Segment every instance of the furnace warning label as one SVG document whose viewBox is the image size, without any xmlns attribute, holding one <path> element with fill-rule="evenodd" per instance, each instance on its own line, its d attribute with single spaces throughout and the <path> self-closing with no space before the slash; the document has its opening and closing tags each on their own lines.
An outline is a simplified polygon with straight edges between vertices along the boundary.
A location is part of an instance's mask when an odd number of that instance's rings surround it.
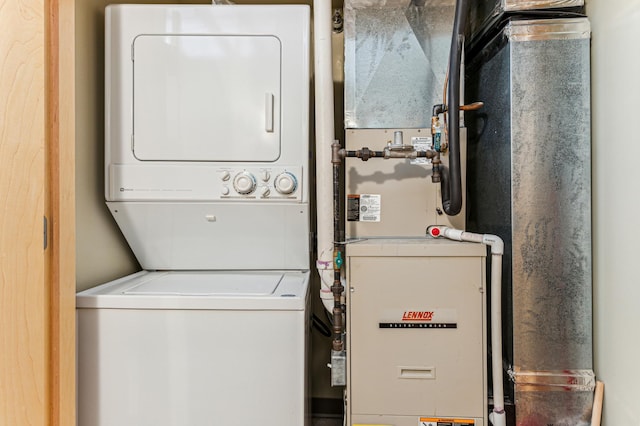
<svg viewBox="0 0 640 426">
<path fill-rule="evenodd" d="M 380 222 L 381 212 L 381 195 L 377 194 L 349 194 L 347 198 L 347 221 L 372 222 Z"/>
<path fill-rule="evenodd" d="M 475 420 L 471 419 L 455 419 L 433 418 L 420 418 L 418 426 L 475 426 Z"/>
<path fill-rule="evenodd" d="M 412 137 L 411 142 L 413 146 L 416 151 L 427 151 L 432 148 L 432 139 L 429 135 L 429 137 Z M 410 164 L 430 164 L 431 160 L 425 157 L 420 157 L 410 160 Z"/>
</svg>

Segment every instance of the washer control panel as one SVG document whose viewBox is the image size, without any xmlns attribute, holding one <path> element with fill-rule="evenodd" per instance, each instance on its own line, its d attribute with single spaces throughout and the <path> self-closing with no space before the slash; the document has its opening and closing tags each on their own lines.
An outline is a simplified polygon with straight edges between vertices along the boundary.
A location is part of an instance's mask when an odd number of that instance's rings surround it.
<svg viewBox="0 0 640 426">
<path fill-rule="evenodd" d="M 221 199 L 267 199 L 282 200 L 301 199 L 302 195 L 301 187 L 302 169 L 298 166 L 291 167 L 276 167 L 272 168 L 262 167 L 219 168 L 218 173 L 218 180 L 220 187 L 219 195 Z"/>
</svg>

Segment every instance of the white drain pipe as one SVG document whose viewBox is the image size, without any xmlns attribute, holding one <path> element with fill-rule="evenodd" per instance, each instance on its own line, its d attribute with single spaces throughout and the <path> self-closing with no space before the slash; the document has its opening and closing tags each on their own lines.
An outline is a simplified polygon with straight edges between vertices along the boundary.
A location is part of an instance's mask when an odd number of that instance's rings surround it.
<svg viewBox="0 0 640 426">
<path fill-rule="evenodd" d="M 443 237 L 453 240 L 485 244 L 491 248 L 491 298 L 490 302 L 491 318 L 491 338 L 492 360 L 493 393 L 494 411 L 488 416 L 493 426 L 506 426 L 506 416 L 504 406 L 504 394 L 502 368 L 502 332 L 501 323 L 502 263 L 502 256 L 504 252 L 504 241 L 496 235 L 471 233 L 447 227 L 434 225 L 427 228 L 427 234 L 435 238 Z"/>
<path fill-rule="evenodd" d="M 333 217 L 333 174 L 331 159 L 331 145 L 334 139 L 334 106 L 332 60 L 332 5 L 331 0 L 314 0 L 313 5 L 314 59 L 315 94 L 316 190 L 317 226 L 317 254 L 316 266 L 321 279 L 320 297 L 327 311 L 332 312 L 334 303 L 333 296 L 330 288 L 333 284 L 333 250 L 334 246 Z"/>
</svg>

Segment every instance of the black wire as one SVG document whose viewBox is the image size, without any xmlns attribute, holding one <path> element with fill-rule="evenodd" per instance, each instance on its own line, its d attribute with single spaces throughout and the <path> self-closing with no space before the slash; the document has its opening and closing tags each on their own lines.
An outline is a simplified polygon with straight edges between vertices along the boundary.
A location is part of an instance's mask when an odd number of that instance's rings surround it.
<svg viewBox="0 0 640 426">
<path fill-rule="evenodd" d="M 328 325 L 321 320 L 316 314 L 312 314 L 312 324 L 314 328 L 320 332 L 323 336 L 327 337 L 331 337 L 332 334 L 331 329 Z"/>
</svg>

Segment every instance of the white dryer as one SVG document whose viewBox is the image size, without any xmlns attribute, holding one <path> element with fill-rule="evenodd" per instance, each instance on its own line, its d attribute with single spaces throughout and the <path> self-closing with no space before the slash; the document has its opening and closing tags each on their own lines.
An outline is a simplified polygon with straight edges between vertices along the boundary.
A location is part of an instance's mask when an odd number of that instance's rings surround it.
<svg viewBox="0 0 640 426">
<path fill-rule="evenodd" d="M 306 350 L 308 329 L 309 241 L 308 169 L 309 7 L 297 5 L 275 6 L 111 5 L 106 8 L 106 75 L 105 196 L 107 204 L 144 271 L 77 294 L 78 337 L 78 422 L 80 426 L 161 426 L 238 425 L 298 426 L 307 424 Z"/>
</svg>

